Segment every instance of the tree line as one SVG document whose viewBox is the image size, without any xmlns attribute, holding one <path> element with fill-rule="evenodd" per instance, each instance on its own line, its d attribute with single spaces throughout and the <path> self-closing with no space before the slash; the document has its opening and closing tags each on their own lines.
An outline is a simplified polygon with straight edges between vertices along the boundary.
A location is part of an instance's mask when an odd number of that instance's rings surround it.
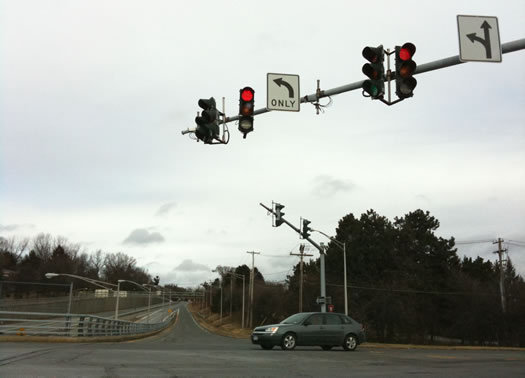
<svg viewBox="0 0 525 378">
<path fill-rule="evenodd" d="M 119 279 L 132 281 L 140 283 L 158 283 L 158 277 L 153 277 L 143 268 L 138 266 L 136 259 L 122 252 L 112 253 L 105 253 L 100 250 L 90 254 L 81 250 L 80 244 L 73 243 L 62 237 L 54 237 L 49 234 L 40 234 L 33 238 L 0 237 L 0 280 L 30 283 L 61 283 L 68 284 L 72 278 L 58 276 L 51 281 L 45 278 L 46 273 L 60 273 L 70 274 L 111 283 L 116 283 Z M 43 294 L 52 294 L 51 289 L 45 286 L 31 285 L 11 285 L 8 293 L 5 287 L 3 295 L 25 296 Z M 75 289 L 86 288 L 93 289 L 94 286 L 81 280 L 75 280 Z M 130 285 L 129 290 L 137 290 Z"/>
<path fill-rule="evenodd" d="M 525 346 L 525 281 L 516 272 L 510 259 L 504 264 L 505 312 L 502 306 L 500 295 L 500 265 L 480 258 L 458 257 L 454 238 L 446 239 L 435 235 L 440 222 L 427 212 L 418 209 L 392 221 L 370 209 L 359 217 L 349 213 L 339 221 L 335 237 L 338 242 L 346 244 L 349 315 L 365 325 L 369 340 L 384 342 L 425 343 L 439 342 L 476 345 L 504 345 Z M 260 273 L 255 277 L 254 325 L 276 322 L 298 311 L 300 278 L 299 262 L 284 283 L 266 282 Z M 325 263 L 327 294 L 337 312 L 344 312 L 344 279 L 343 254 L 341 248 L 331 241 L 326 252 Z M 305 261 L 303 281 L 303 311 L 320 311 L 316 301 L 320 291 L 320 259 Z M 249 277 L 249 268 L 244 265 L 234 268 L 222 267 L 221 275 L 223 290 L 223 312 L 228 313 L 231 299 L 234 311 L 240 311 L 242 297 L 241 291 L 242 279 L 236 278 L 233 282 L 234 295 L 230 298 L 230 279 L 227 272 L 231 270 Z M 213 290 L 212 311 L 218 312 L 219 291 Z"/>
</svg>

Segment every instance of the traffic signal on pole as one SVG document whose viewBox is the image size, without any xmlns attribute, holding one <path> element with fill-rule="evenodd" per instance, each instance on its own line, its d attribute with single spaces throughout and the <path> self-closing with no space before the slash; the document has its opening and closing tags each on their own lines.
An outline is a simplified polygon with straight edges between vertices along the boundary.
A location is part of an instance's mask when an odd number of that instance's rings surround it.
<svg viewBox="0 0 525 378">
<path fill-rule="evenodd" d="M 214 139 L 219 137 L 220 130 L 219 125 L 219 112 L 216 108 L 216 104 L 215 100 L 212 96 L 210 99 L 200 99 L 198 102 L 199 107 L 203 109 L 201 115 L 196 117 L 195 120 L 197 127 L 195 131 L 197 138 L 207 144 L 211 144 Z"/>
<path fill-rule="evenodd" d="M 382 45 L 375 47 L 365 47 L 362 52 L 364 58 L 369 61 L 369 63 L 365 63 L 362 68 L 362 72 L 370 79 L 364 81 L 362 87 L 364 91 L 373 99 L 377 99 L 382 98 L 385 92 L 384 90 L 385 86 L 384 83 L 385 79 L 384 58 L 384 50 Z"/>
<path fill-rule="evenodd" d="M 275 214 L 276 212 L 275 219 L 275 227 L 278 227 L 284 222 L 282 218 L 285 214 L 282 210 L 285 206 L 278 203 L 275 203 Z"/>
<path fill-rule="evenodd" d="M 310 234 L 310 233 L 312 230 L 309 226 L 309 224 L 312 222 L 306 219 L 303 219 L 302 222 L 302 228 L 301 235 L 303 239 L 305 239 L 309 238 Z"/>
<path fill-rule="evenodd" d="M 396 70 L 395 74 L 396 86 L 396 95 L 401 99 L 407 98 L 413 96 L 413 91 L 417 84 L 417 80 L 412 76 L 415 72 L 417 65 L 412 59 L 415 53 L 416 49 L 415 45 L 407 41 L 403 46 L 395 46 L 395 58 Z"/>
<path fill-rule="evenodd" d="M 254 130 L 253 127 L 254 119 L 253 115 L 254 111 L 254 90 L 250 87 L 246 87 L 240 90 L 239 109 L 239 114 L 240 116 L 238 129 L 243 133 L 243 138 L 246 138 L 247 134 Z"/>
</svg>

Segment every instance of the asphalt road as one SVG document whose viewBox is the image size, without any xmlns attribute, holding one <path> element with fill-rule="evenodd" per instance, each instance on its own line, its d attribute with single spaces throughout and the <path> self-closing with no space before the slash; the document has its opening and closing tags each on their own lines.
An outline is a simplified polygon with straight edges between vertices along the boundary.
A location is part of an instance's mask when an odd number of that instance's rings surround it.
<svg viewBox="0 0 525 378">
<path fill-rule="evenodd" d="M 414 349 L 409 350 L 360 347 L 354 352 L 345 352 L 339 348 L 328 352 L 315 347 L 299 347 L 289 353 L 277 348 L 266 352 L 248 341 L 213 335 L 199 327 L 183 304 L 179 304 L 180 315 L 176 324 L 161 334 L 147 339 L 124 343 L 72 344 L 36 343 L 1 343 L 0 348 L 0 377 L 40 377 L 44 376 L 63 377 L 81 376 L 96 377 L 201 377 L 276 377 L 324 377 L 375 376 L 404 377 L 408 376 L 485 377 L 523 377 L 525 373 L 525 351 L 473 351 Z"/>
</svg>

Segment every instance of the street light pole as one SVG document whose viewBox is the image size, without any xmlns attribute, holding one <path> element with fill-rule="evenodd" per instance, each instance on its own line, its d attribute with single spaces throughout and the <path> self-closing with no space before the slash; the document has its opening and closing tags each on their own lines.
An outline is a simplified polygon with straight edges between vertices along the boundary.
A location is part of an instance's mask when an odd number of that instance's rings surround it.
<svg viewBox="0 0 525 378">
<path fill-rule="evenodd" d="M 233 279 L 234 275 L 235 277 L 242 278 L 243 282 L 242 301 L 242 321 L 241 319 L 242 324 L 242 328 L 244 328 L 245 324 L 245 275 L 232 272 L 229 272 L 229 273 Z M 232 279 L 231 283 L 233 281 Z"/>
<path fill-rule="evenodd" d="M 115 314 L 115 320 L 118 320 L 119 301 L 120 295 L 120 284 L 122 280 L 118 280 L 117 291 L 116 305 Z"/>
<path fill-rule="evenodd" d="M 71 282 L 70 285 L 69 295 L 68 310 L 67 309 L 68 314 L 71 314 L 72 306 L 73 287 L 73 282 Z"/>
<path fill-rule="evenodd" d="M 222 279 L 220 282 L 220 325 L 222 325 L 222 318 L 223 310 L 222 312 L 223 306 L 223 294 Z"/>
<path fill-rule="evenodd" d="M 117 287 L 118 289 L 121 282 L 128 282 L 133 284 L 145 291 L 148 291 L 148 303 L 147 322 L 149 325 L 150 319 L 150 302 L 151 290 L 152 289 L 148 290 L 142 285 L 130 280 L 118 280 L 118 284 L 119 284 Z M 117 296 L 117 302 L 118 300 L 118 299 L 120 295 Z"/>
<path fill-rule="evenodd" d="M 319 230 L 311 230 L 317 232 L 323 235 L 332 241 L 337 246 L 341 249 L 343 250 L 343 254 L 344 276 L 344 297 L 345 315 L 348 315 L 348 308 L 347 277 L 347 273 L 346 252 L 346 242 L 341 242 Z"/>
</svg>

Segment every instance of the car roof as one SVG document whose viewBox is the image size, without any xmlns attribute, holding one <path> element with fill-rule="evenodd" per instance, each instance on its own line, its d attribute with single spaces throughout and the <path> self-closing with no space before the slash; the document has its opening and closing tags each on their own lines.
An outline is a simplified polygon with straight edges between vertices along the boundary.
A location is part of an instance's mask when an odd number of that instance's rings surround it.
<svg viewBox="0 0 525 378">
<path fill-rule="evenodd" d="M 306 315 L 311 314 L 330 314 L 343 315 L 347 316 L 346 315 L 342 313 L 332 312 L 303 312 L 299 313 L 296 314 L 304 314 Z"/>
</svg>

